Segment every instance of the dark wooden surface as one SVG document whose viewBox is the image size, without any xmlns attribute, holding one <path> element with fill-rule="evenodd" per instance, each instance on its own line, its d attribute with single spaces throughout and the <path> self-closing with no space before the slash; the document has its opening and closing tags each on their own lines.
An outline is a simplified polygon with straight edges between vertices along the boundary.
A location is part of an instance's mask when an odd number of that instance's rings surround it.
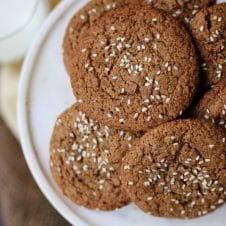
<svg viewBox="0 0 226 226">
<path fill-rule="evenodd" d="M 8 130 L 3 122 L 0 117 L 0 142 L 1 146 L 0 151 L 0 204 L 1 220 L 4 226 L 70 226 L 53 208 L 44 197 L 36 185 L 28 169 L 23 156 L 20 146 Z"/>
</svg>

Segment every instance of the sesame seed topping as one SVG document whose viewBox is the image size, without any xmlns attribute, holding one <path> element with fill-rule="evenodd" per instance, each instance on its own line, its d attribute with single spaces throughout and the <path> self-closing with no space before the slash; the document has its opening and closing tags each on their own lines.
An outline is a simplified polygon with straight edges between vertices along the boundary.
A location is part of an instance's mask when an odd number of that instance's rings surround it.
<svg viewBox="0 0 226 226">
<path fill-rule="evenodd" d="M 130 170 L 130 166 L 129 165 L 125 165 L 124 168 L 124 170 Z"/>
<path fill-rule="evenodd" d="M 223 199 L 219 199 L 218 202 L 218 204 L 223 204 L 224 202 L 224 200 Z"/>
<path fill-rule="evenodd" d="M 201 28 L 199 29 L 202 33 L 204 30 L 204 26 L 203 25 L 199 27 Z"/>
<path fill-rule="evenodd" d="M 153 197 L 149 196 L 148 198 L 147 196 L 147 201 L 152 201 L 153 199 Z"/>
<path fill-rule="evenodd" d="M 211 149 L 212 149 L 216 146 L 214 144 L 210 144 L 207 146 Z"/>
<path fill-rule="evenodd" d="M 110 118 L 112 117 L 112 114 L 111 113 L 107 113 L 107 117 Z"/>
<path fill-rule="evenodd" d="M 111 26 L 110 28 L 113 32 L 114 31 L 116 30 L 115 26 Z"/>
<path fill-rule="evenodd" d="M 119 120 L 120 123 L 123 123 L 124 121 L 123 117 L 122 119 L 121 117 Z"/>
<path fill-rule="evenodd" d="M 80 17 L 81 20 L 85 20 L 85 16 L 81 14 Z"/>
</svg>

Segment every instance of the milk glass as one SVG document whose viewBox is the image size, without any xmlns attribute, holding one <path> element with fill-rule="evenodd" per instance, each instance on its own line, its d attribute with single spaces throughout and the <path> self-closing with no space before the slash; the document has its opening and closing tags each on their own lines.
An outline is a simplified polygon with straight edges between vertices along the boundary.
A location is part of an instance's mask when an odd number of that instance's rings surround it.
<svg viewBox="0 0 226 226">
<path fill-rule="evenodd" d="M 47 0 L 0 0 L 0 63 L 12 62 L 19 60 L 23 58 L 31 42 L 34 38 L 37 32 L 47 15 L 49 9 Z"/>
</svg>

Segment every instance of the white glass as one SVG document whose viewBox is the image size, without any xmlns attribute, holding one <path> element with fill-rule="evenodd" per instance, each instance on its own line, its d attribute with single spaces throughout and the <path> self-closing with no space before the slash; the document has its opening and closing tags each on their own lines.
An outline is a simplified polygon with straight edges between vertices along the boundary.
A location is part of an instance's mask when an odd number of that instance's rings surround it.
<svg viewBox="0 0 226 226">
<path fill-rule="evenodd" d="M 46 17 L 49 9 L 47 0 L 0 0 L 0 63 L 16 61 L 20 59 L 24 56 L 29 45 L 41 25 Z"/>
</svg>

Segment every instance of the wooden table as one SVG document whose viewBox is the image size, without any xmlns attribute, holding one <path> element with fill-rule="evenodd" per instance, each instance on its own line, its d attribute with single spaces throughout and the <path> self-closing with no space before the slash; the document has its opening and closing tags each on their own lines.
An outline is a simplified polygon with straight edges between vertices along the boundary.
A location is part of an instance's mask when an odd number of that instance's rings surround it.
<svg viewBox="0 0 226 226">
<path fill-rule="evenodd" d="M 0 153 L 0 208 L 3 224 L 5 226 L 70 226 L 54 209 L 48 202 L 38 188 L 33 179 L 28 169 L 23 156 L 20 146 L 16 140 L 0 118 L 0 140 L 1 144 Z"/>
</svg>

